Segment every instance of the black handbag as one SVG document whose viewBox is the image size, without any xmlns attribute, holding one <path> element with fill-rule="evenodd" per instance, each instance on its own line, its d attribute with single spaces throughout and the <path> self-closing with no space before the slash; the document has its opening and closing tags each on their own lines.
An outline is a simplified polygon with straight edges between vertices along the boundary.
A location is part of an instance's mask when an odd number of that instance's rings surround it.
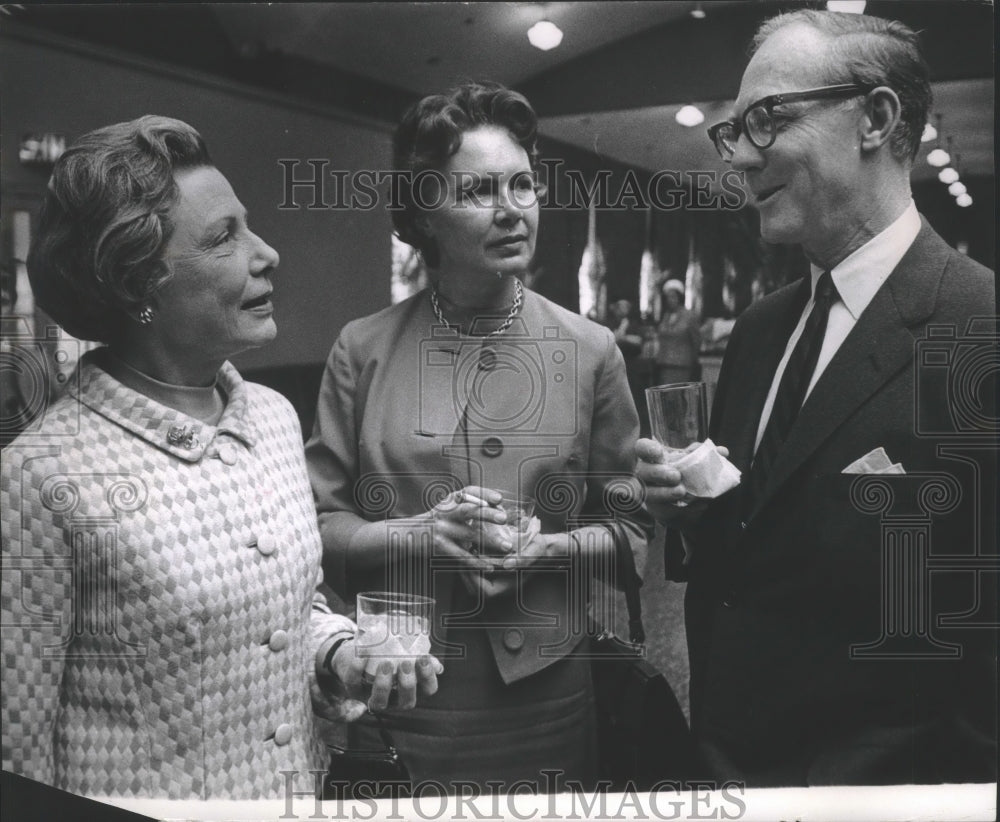
<svg viewBox="0 0 1000 822">
<path fill-rule="evenodd" d="M 639 591 L 640 583 L 630 545 L 620 525 L 615 523 L 616 546 L 624 579 L 623 589 L 628 609 L 630 642 L 624 641 L 610 631 L 594 626 L 591 642 L 592 666 L 597 715 L 599 754 L 598 779 L 610 784 L 610 790 L 622 791 L 631 788 L 644 792 L 663 781 L 682 784 L 697 773 L 695 746 L 685 717 L 678 701 L 664 675 L 644 658 L 645 633 L 642 624 Z"/>
<path fill-rule="evenodd" d="M 411 782 L 407 768 L 397 752 L 390 734 L 378 714 L 372 714 L 383 748 L 370 749 L 346 748 L 334 745 L 327 745 L 331 758 L 323 789 L 323 799 L 331 800 L 373 798 L 408 797 L 411 792 Z"/>
</svg>

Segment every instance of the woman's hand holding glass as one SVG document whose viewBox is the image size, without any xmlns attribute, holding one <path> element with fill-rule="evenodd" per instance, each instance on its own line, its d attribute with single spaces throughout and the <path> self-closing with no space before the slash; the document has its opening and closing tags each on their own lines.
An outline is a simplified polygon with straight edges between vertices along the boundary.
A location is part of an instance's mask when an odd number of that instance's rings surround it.
<svg viewBox="0 0 1000 822">
<path fill-rule="evenodd" d="M 435 546 L 444 553 L 461 561 L 468 568 L 461 577 L 472 593 L 481 592 L 487 599 L 512 589 L 516 583 L 516 575 L 506 572 L 509 557 L 532 551 L 540 531 L 540 521 L 533 515 L 533 502 L 520 500 L 508 492 L 476 486 L 468 486 L 448 496 L 430 512 L 435 522 Z"/>
<path fill-rule="evenodd" d="M 444 672 L 444 665 L 433 655 L 425 654 L 415 657 L 391 658 L 362 654 L 355 637 L 341 643 L 330 662 L 329 669 L 345 688 L 350 699 L 354 704 L 347 708 L 346 717 L 349 722 L 355 720 L 367 711 L 378 712 L 390 707 L 403 710 L 413 708 L 416 704 L 418 695 L 430 696 L 438 690 L 437 677 Z"/>
<path fill-rule="evenodd" d="M 515 548 L 508 531 L 494 526 L 507 524 L 507 514 L 500 505 L 503 498 L 502 492 L 478 486 L 467 486 L 449 495 L 425 515 L 433 521 L 434 541 L 436 551 L 457 560 L 471 570 L 490 571 L 497 565 L 493 557 L 502 557 Z"/>
</svg>

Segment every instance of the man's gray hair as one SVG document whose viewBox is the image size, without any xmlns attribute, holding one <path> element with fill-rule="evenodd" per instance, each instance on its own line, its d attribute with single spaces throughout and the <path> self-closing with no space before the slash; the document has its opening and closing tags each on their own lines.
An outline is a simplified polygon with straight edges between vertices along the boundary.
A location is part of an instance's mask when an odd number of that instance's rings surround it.
<svg viewBox="0 0 1000 822">
<path fill-rule="evenodd" d="M 830 47 L 822 59 L 829 84 L 852 83 L 871 87 L 886 86 L 894 90 L 901 102 L 901 119 L 890 138 L 890 148 L 897 158 L 910 162 L 916 157 L 932 101 L 928 67 L 921 52 L 917 33 L 902 23 L 873 16 L 804 9 L 772 17 L 761 24 L 753 40 L 751 54 L 756 52 L 765 40 L 778 30 L 794 24 L 804 24 L 829 37 Z"/>
</svg>

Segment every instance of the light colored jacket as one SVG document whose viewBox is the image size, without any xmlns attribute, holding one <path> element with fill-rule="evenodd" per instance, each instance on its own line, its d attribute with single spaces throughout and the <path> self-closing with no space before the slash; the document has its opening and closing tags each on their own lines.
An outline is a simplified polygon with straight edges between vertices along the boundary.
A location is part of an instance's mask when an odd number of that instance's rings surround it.
<svg viewBox="0 0 1000 822">
<path fill-rule="evenodd" d="M 626 378 L 622 356 L 610 331 L 525 289 L 523 309 L 503 337 L 462 337 L 437 323 L 426 292 L 344 327 L 331 352 L 320 390 L 315 429 L 305 449 L 329 568 L 343 595 L 399 584 L 422 587 L 437 599 L 436 619 L 449 611 L 449 576 L 437 568 L 388 558 L 385 572 L 364 575 L 351 565 L 348 547 L 353 533 L 367 521 L 392 521 L 427 511 L 449 491 L 471 484 L 514 491 L 535 499 L 543 534 L 570 530 L 578 541 L 609 539 L 608 523 L 620 522 L 620 550 L 632 550 L 641 573 L 651 524 L 633 480 L 634 450 L 639 425 Z M 517 593 L 493 599 L 474 615 L 463 614 L 464 624 L 487 630 L 500 676 L 508 683 L 524 678 L 573 651 L 586 633 L 587 581 L 551 570 L 525 572 Z M 438 632 L 458 641 L 459 628 Z M 594 569 L 594 575 L 609 580 L 610 570 Z"/>
<path fill-rule="evenodd" d="M 282 795 L 285 769 L 301 771 L 296 790 L 312 785 L 306 769 L 325 768 L 324 750 L 315 733 L 310 694 L 335 717 L 339 702 L 325 700 L 315 683 L 315 653 L 323 639 L 354 626 L 346 617 L 331 614 L 316 592 L 321 552 L 297 419 L 289 403 L 270 389 L 244 382 L 228 362 L 218 375 L 228 403 L 218 426 L 205 425 L 123 386 L 95 364 L 99 351 L 84 356 L 65 396 L 48 409 L 38 430 L 23 435 L 4 451 L 0 489 L 3 530 L 3 768 L 79 794 L 251 798 Z"/>
</svg>

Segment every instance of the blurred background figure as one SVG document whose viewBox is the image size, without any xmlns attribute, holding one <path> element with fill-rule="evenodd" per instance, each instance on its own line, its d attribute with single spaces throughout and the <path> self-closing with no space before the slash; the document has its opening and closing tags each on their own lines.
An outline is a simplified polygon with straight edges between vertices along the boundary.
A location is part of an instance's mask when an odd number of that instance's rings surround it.
<svg viewBox="0 0 1000 822">
<path fill-rule="evenodd" d="M 695 314 L 684 306 L 684 284 L 676 279 L 669 279 L 661 286 L 662 302 L 662 313 L 656 332 L 654 384 L 658 385 L 698 380 L 700 376 L 699 354 L 701 346 L 700 324 Z"/>
<path fill-rule="evenodd" d="M 643 342 L 643 329 L 630 301 L 626 299 L 620 299 L 608 305 L 608 314 L 606 324 L 612 331 L 616 342 L 625 362 L 626 373 L 632 397 L 636 407 L 640 423 L 640 436 L 646 436 L 649 427 L 645 400 L 646 374 L 643 368 L 641 357 Z"/>
</svg>

